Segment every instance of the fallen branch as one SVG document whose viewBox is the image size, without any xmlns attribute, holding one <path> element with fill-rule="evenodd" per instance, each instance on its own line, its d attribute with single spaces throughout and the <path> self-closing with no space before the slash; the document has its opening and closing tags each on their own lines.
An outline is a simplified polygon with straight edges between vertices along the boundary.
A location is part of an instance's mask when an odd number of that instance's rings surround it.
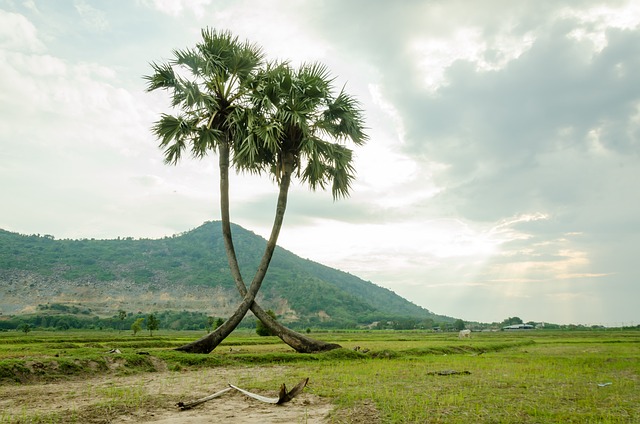
<svg viewBox="0 0 640 424">
<path fill-rule="evenodd" d="M 301 393 L 308 382 L 309 378 L 306 378 L 297 384 L 291 391 L 287 391 L 285 383 L 281 385 L 278 397 L 272 398 L 253 393 L 233 385 L 229 383 L 229 387 L 208 396 L 187 403 L 179 402 L 176 405 L 182 410 L 186 410 L 203 403 L 218 397 L 231 390 L 234 389 L 254 399 L 271 404 L 282 404 L 288 402 Z"/>
<path fill-rule="evenodd" d="M 284 383 L 281 385 L 278 397 L 268 397 L 253 393 L 230 384 L 229 386 L 252 398 L 260 401 L 265 403 L 274 404 L 282 404 L 288 402 L 301 393 L 308 382 L 308 377 L 296 385 L 291 391 L 287 391 L 286 386 Z"/>
<path fill-rule="evenodd" d="M 235 389 L 248 396 L 252 398 L 260 401 L 265 403 L 276 404 L 278 403 L 279 399 L 279 397 L 272 398 L 253 393 L 243 389 L 230 384 L 229 383 L 230 388 L 231 388 Z"/>
<path fill-rule="evenodd" d="M 229 387 L 210 395 L 194 401 L 185 403 L 183 402 L 178 402 L 177 405 L 181 410 L 186 410 L 205 402 L 218 397 L 233 389 Z"/>
<path fill-rule="evenodd" d="M 309 378 L 308 377 L 305 379 L 300 381 L 291 391 L 287 392 L 284 382 L 281 386 L 279 396 L 279 400 L 278 404 L 286 403 L 301 393 L 306 386 L 308 382 Z"/>
<path fill-rule="evenodd" d="M 466 370 L 462 371 L 452 370 L 443 370 L 441 371 L 436 371 L 428 372 L 425 374 L 430 375 L 437 375 L 444 376 L 460 374 L 471 374 L 471 372 Z"/>
</svg>

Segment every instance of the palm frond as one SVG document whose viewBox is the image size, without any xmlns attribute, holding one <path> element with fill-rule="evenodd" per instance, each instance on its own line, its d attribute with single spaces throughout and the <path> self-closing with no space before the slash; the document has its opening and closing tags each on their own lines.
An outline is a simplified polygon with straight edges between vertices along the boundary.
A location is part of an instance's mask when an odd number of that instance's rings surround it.
<svg viewBox="0 0 640 424">
<path fill-rule="evenodd" d="M 181 157 L 182 153 L 186 148 L 186 142 L 190 137 L 193 130 L 192 123 L 182 115 L 177 117 L 163 113 L 160 120 L 156 122 L 151 131 L 160 139 L 160 147 L 164 147 L 165 163 L 170 164 L 176 164 Z"/>
<path fill-rule="evenodd" d="M 308 184 L 311 190 L 315 191 L 319 188 L 324 190 L 328 182 L 327 175 L 327 166 L 320 158 L 317 154 L 313 154 L 308 160 L 301 174 L 302 181 Z"/>
<path fill-rule="evenodd" d="M 191 123 L 185 116 L 174 116 L 166 114 L 162 114 L 160 120 L 156 122 L 151 131 L 161 140 L 161 146 L 165 146 L 173 140 L 186 138 L 192 130 Z"/>
<path fill-rule="evenodd" d="M 193 76 L 201 76 L 204 65 L 202 58 L 195 49 L 185 49 L 181 50 L 175 49 L 173 53 L 175 59 L 171 63 L 188 68 Z"/>
<path fill-rule="evenodd" d="M 332 193 L 334 200 L 348 197 L 351 188 L 351 184 L 355 177 L 355 170 L 352 164 L 353 154 L 352 150 L 343 145 L 334 143 L 330 143 L 327 150 L 329 151 L 327 158 L 332 162 L 328 168 L 329 179 L 332 181 Z"/>
<path fill-rule="evenodd" d="M 332 187 L 332 191 L 333 199 L 337 200 L 340 198 L 344 198 L 349 197 L 351 189 L 352 182 L 355 178 L 355 171 L 353 167 L 349 164 L 344 167 L 335 167 L 331 169 L 332 179 L 333 182 Z"/>
<path fill-rule="evenodd" d="M 260 65 L 264 59 L 264 54 L 260 48 L 257 45 L 246 42 L 244 44 L 237 46 L 236 51 L 230 61 L 228 66 L 231 72 L 238 77 L 241 83 L 243 83 L 254 74 L 255 71 Z"/>
<path fill-rule="evenodd" d="M 312 190 L 319 188 L 326 189 L 327 186 L 331 185 L 334 200 L 343 197 L 347 197 L 351 188 L 351 184 L 355 177 L 355 171 L 352 165 L 352 150 L 340 144 L 328 142 L 320 139 L 316 139 L 312 142 L 307 142 L 306 146 L 312 146 L 310 153 L 306 155 L 307 161 L 306 165 L 302 174 L 302 180 L 308 184 Z"/>
<path fill-rule="evenodd" d="M 152 61 L 151 66 L 154 74 L 142 77 L 147 81 L 146 91 L 150 92 L 157 89 L 169 89 L 174 87 L 176 82 L 176 77 L 173 68 L 168 64 L 158 64 Z"/>
<path fill-rule="evenodd" d="M 306 63 L 301 66 L 298 72 L 299 79 L 309 82 L 312 81 L 316 83 L 316 87 L 324 91 L 330 91 L 334 80 L 325 64 L 318 62 L 311 63 Z"/>
<path fill-rule="evenodd" d="M 215 151 L 218 145 L 224 138 L 224 133 L 218 129 L 212 128 L 207 128 L 205 125 L 197 128 L 195 135 L 192 140 L 191 152 L 193 157 L 198 158 L 203 158 L 210 151 Z"/>
<path fill-rule="evenodd" d="M 199 84 L 193 81 L 182 79 L 184 78 L 177 78 L 177 82 L 172 97 L 172 106 L 174 107 L 179 106 L 185 110 L 191 110 L 195 107 L 203 106 L 206 102 L 205 94 L 200 89 Z"/>
<path fill-rule="evenodd" d="M 328 134 L 336 139 L 343 140 L 350 139 L 355 145 L 361 145 L 365 143 L 368 137 L 364 131 L 364 121 L 361 108 L 357 100 L 347 94 L 343 90 L 333 101 L 328 104 L 326 109 L 323 114 L 322 120 L 319 121 L 319 127 Z"/>
</svg>

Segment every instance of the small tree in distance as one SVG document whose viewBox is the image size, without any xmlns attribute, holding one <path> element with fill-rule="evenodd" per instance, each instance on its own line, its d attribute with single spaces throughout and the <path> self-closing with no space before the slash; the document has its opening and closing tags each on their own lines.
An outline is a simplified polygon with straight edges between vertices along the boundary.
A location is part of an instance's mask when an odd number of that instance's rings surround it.
<svg viewBox="0 0 640 424">
<path fill-rule="evenodd" d="M 262 321 L 258 320 L 257 319 L 256 326 L 256 333 L 260 336 L 271 336 L 275 335 L 268 327 L 264 325 Z M 265 312 L 275 321 L 276 319 L 276 314 L 270 309 Z"/>
<path fill-rule="evenodd" d="M 209 316 L 205 325 L 206 326 L 205 328 L 207 332 L 211 332 L 219 327 L 224 323 L 224 319 L 219 317 L 218 318 L 211 316 Z"/>
<path fill-rule="evenodd" d="M 153 332 L 154 330 L 158 330 L 159 326 L 159 322 L 157 318 L 156 318 L 154 314 L 150 314 L 147 319 L 147 329 L 149 330 L 150 336 L 153 336 Z"/>
<path fill-rule="evenodd" d="M 126 311 L 122 310 L 119 310 L 118 313 L 118 317 L 121 322 L 119 332 L 122 331 L 124 322 L 124 318 L 125 319 L 127 315 Z"/>
<path fill-rule="evenodd" d="M 217 318 L 214 324 L 214 329 L 216 329 L 220 327 L 224 322 L 224 319 L 219 317 L 220 318 Z"/>
<path fill-rule="evenodd" d="M 213 328 L 215 321 L 215 317 L 209 316 L 208 316 L 206 321 L 205 328 L 207 332 L 211 332 Z"/>
<path fill-rule="evenodd" d="M 143 322 L 144 322 L 144 318 L 139 318 L 135 320 L 135 322 L 131 325 L 131 329 L 132 331 L 134 336 L 137 335 L 138 332 L 141 331 Z"/>
<path fill-rule="evenodd" d="M 454 324 L 454 326 L 455 330 L 460 331 L 465 329 L 465 324 L 463 320 L 461 319 L 457 319 Z"/>
<path fill-rule="evenodd" d="M 502 322 L 501 325 L 504 326 L 514 325 L 523 323 L 523 320 L 520 318 L 516 316 L 517 317 L 509 317 Z"/>
</svg>

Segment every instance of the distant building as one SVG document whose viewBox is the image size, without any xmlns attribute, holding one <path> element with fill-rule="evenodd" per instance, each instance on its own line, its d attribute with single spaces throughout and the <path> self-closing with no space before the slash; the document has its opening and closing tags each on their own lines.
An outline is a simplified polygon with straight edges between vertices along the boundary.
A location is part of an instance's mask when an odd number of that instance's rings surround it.
<svg viewBox="0 0 640 424">
<path fill-rule="evenodd" d="M 532 325 L 528 324 L 514 324 L 516 325 L 511 325 L 503 327 L 502 329 L 505 330 L 530 330 L 536 328 Z"/>
</svg>

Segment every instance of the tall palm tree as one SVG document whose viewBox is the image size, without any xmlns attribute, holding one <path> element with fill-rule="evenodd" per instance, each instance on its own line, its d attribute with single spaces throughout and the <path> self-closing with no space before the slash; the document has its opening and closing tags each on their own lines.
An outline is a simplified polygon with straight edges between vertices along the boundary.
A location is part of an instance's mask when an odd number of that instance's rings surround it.
<svg viewBox="0 0 640 424">
<path fill-rule="evenodd" d="M 165 162 L 176 165 L 185 150 L 190 149 L 193 156 L 202 158 L 211 150 L 218 150 L 219 155 L 221 203 L 223 235 L 227 255 L 234 280 L 244 297 L 246 290 L 237 261 L 230 228 L 228 170 L 231 149 L 246 135 L 247 126 L 239 117 L 246 119 L 248 87 L 262 61 L 262 52 L 256 47 L 248 43 L 241 43 L 228 32 L 217 32 L 206 29 L 202 31 L 203 41 L 197 44 L 195 49 L 174 51 L 175 59 L 169 63 L 161 64 L 152 63 L 153 75 L 146 77 L 149 91 L 164 89 L 172 92 L 172 106 L 181 108 L 182 113 L 177 116 L 163 114 L 152 130 L 161 139 L 161 147 L 165 147 Z M 283 340 L 299 351 L 312 351 L 325 350 L 339 346 L 313 340 L 287 329 L 269 317 L 254 300 L 255 294 L 246 298 L 233 315 L 222 326 L 202 339 L 178 349 L 194 352 L 210 352 L 235 329 L 246 313 L 248 307 L 275 333 L 280 334 Z M 277 232 L 270 242 L 274 247 L 267 246 L 261 265 L 267 269 L 277 238 Z M 192 80 L 185 79 L 175 72 L 175 68 L 184 68 L 193 76 Z"/>
<path fill-rule="evenodd" d="M 352 161 L 352 151 L 341 143 L 348 140 L 357 145 L 363 145 L 367 139 L 364 129 L 362 112 L 357 101 L 342 90 L 337 96 L 333 95 L 332 81 L 325 66 L 316 63 L 304 65 L 296 71 L 286 63 L 270 64 L 251 81 L 252 108 L 238 117 L 250 131 L 246 137 L 234 140 L 234 160 L 236 167 L 258 173 L 269 172 L 278 183 L 279 193 L 274 226 L 266 248 L 272 252 L 285 213 L 288 193 L 292 177 L 297 176 L 312 189 L 331 187 L 334 200 L 348 195 L 354 176 Z M 293 336 L 286 327 L 274 327 L 272 318 L 263 311 L 252 310 L 258 318 L 270 328 L 272 332 L 300 352 L 308 352 L 331 349 L 340 346 L 330 344 L 318 345 L 317 341 Z M 269 264 L 261 263 L 249 289 L 244 284 L 239 273 L 235 273 L 236 285 L 245 298 L 254 296 L 259 289 Z"/>
<path fill-rule="evenodd" d="M 333 95 L 332 81 L 326 68 L 320 64 L 308 64 L 295 71 L 286 63 L 270 64 L 250 81 L 251 106 L 234 115 L 237 127 L 249 130 L 240 137 L 233 138 L 233 162 L 235 167 L 260 174 L 264 172 L 271 174 L 278 183 L 279 191 L 274 223 L 263 258 L 248 290 L 243 281 L 234 255 L 230 260 L 231 270 L 238 288 L 243 296 L 243 302 L 235 313 L 241 314 L 248 309 L 259 290 L 266 274 L 284 218 L 292 177 L 298 177 L 313 189 L 331 187 L 334 199 L 347 196 L 355 176 L 352 164 L 352 151 L 342 144 L 348 140 L 361 146 L 367 139 L 364 129 L 362 113 L 356 100 L 342 90 L 337 96 Z M 310 339 L 279 325 L 263 310 L 251 307 L 254 314 L 275 334 L 299 352 L 311 352 L 333 349 L 341 346 Z M 211 334 L 179 349 L 199 352 L 210 346 Z M 228 164 L 221 167 L 221 182 L 228 177 Z M 223 219 L 223 232 L 230 232 L 229 219 Z M 222 216 L 228 218 L 229 211 L 223 205 Z"/>
</svg>

